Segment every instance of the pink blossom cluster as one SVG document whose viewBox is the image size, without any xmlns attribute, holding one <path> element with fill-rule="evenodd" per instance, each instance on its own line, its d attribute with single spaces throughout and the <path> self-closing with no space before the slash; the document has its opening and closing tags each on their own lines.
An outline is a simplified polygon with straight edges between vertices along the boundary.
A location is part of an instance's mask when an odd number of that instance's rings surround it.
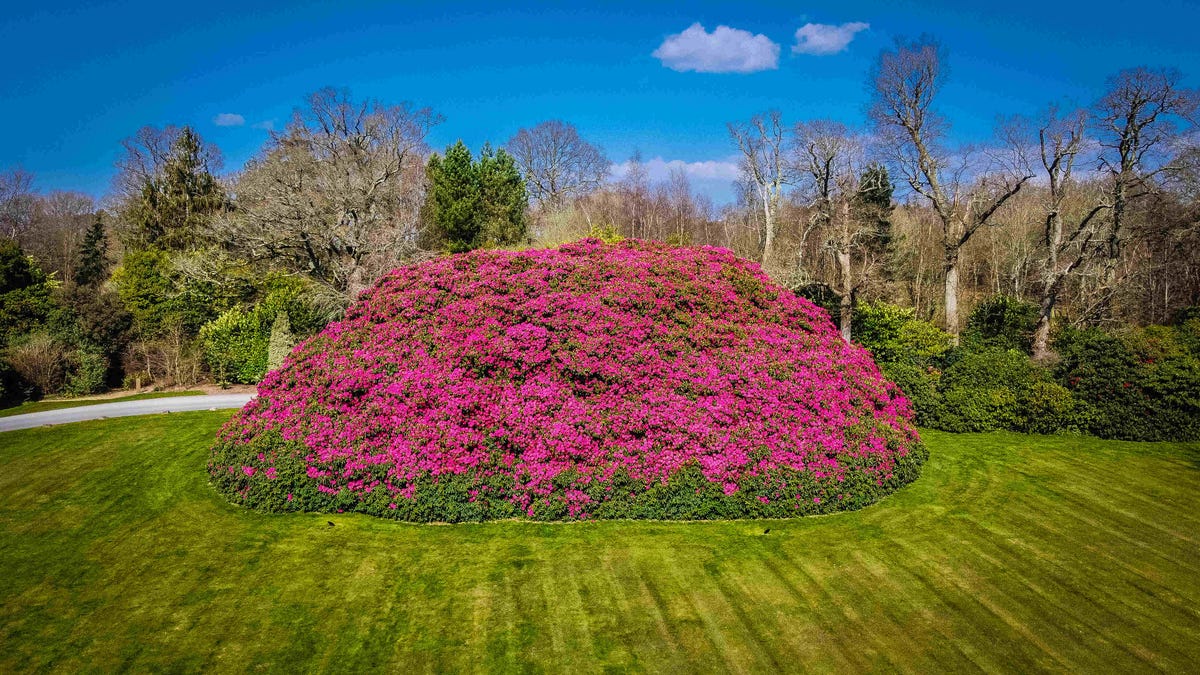
<svg viewBox="0 0 1200 675">
<path fill-rule="evenodd" d="M 865 349 L 844 342 L 822 309 L 771 282 L 755 264 L 713 247 L 675 247 L 633 240 L 612 244 L 589 239 L 553 250 L 472 252 L 396 269 L 384 277 L 337 321 L 296 349 L 280 370 L 267 374 L 256 397 L 225 426 L 217 443 L 246 449 L 243 458 L 209 470 L 237 474 L 240 481 L 272 481 L 279 455 L 255 451 L 255 439 L 270 432 L 299 448 L 306 479 L 322 494 L 365 497 L 384 490 L 389 509 L 415 498 L 418 482 L 467 474 L 479 483 L 470 498 L 501 498 L 530 515 L 536 503 L 562 502 L 572 517 L 587 517 L 617 472 L 648 487 L 665 483 L 684 466 L 698 466 L 705 479 L 732 496 L 749 480 L 780 468 L 803 472 L 836 500 L 849 472 L 863 472 L 878 485 L 891 478 L 897 461 L 919 445 L 907 400 L 883 378 Z M 819 504 L 822 498 L 797 492 L 794 498 Z M 485 494 L 499 483 L 505 494 Z M 778 491 L 757 498 L 778 499 Z"/>
</svg>

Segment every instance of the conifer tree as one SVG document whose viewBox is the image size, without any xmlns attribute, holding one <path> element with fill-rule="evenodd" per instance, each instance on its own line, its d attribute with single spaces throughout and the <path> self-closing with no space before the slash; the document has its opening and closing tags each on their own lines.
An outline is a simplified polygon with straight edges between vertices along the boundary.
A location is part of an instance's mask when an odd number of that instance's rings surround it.
<svg viewBox="0 0 1200 675">
<path fill-rule="evenodd" d="M 527 237 L 526 211 L 528 198 L 524 181 L 513 157 L 503 150 L 494 151 L 489 145 L 485 145 L 478 160 L 474 160 L 468 148 L 460 141 L 447 148 L 445 156 L 432 155 L 426 167 L 429 184 L 425 207 L 425 216 L 441 246 L 452 252 L 462 252 L 485 246 L 501 246 L 519 242 Z"/>
<path fill-rule="evenodd" d="M 479 216 L 482 220 L 480 227 L 485 244 L 500 246 L 518 243 L 526 238 L 528 229 L 526 215 L 528 197 L 524 181 L 513 157 L 502 148 L 494 152 L 489 145 L 484 145 L 478 165 L 481 200 Z"/>
<path fill-rule="evenodd" d="M 74 275 L 74 280 L 77 285 L 83 287 L 91 287 L 98 286 L 104 279 L 107 268 L 107 245 L 105 227 L 102 218 L 102 214 L 98 212 L 88 229 L 79 250 L 79 263 Z"/>
<path fill-rule="evenodd" d="M 895 273 L 896 242 L 891 221 L 891 217 L 894 207 L 892 203 L 894 188 L 887 169 L 883 164 L 871 163 L 863 172 L 859 182 L 860 186 L 855 205 L 857 212 L 856 216 L 863 222 L 869 224 L 870 233 L 864 240 L 864 253 L 872 257 L 880 263 L 880 276 L 885 285 L 889 285 L 894 281 Z"/>
<path fill-rule="evenodd" d="M 427 214 L 434 229 L 445 247 L 452 253 L 472 250 L 481 244 L 480 221 L 478 216 L 479 198 L 479 183 L 477 171 L 468 148 L 461 140 L 446 149 L 445 157 L 441 157 L 434 153 L 427 164 L 427 174 L 429 181 L 426 205 Z"/>
<path fill-rule="evenodd" d="M 284 361 L 295 345 L 295 340 L 290 327 L 290 320 L 287 311 L 282 310 L 277 313 L 271 328 L 268 344 L 267 365 L 267 371 L 276 370 L 281 367 Z"/>
<path fill-rule="evenodd" d="M 143 185 L 140 201 L 133 210 L 138 246 L 168 250 L 182 250 L 196 247 L 203 224 L 227 203 L 224 191 L 205 161 L 201 139 L 189 126 L 184 128 L 172 146 L 170 155 L 160 175 L 151 178 Z"/>
</svg>

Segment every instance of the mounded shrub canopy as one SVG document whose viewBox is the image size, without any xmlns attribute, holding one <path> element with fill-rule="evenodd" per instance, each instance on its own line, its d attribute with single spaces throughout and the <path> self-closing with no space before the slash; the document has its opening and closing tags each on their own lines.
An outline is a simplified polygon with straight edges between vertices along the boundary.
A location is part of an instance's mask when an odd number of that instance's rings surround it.
<svg viewBox="0 0 1200 675">
<path fill-rule="evenodd" d="M 209 470 L 216 487 L 236 502 L 267 511 L 356 511 L 413 521 L 454 521 L 502 518 L 683 518 L 778 517 L 862 507 L 915 479 L 926 454 L 910 421 L 909 403 L 882 376 L 864 349 L 844 343 L 824 312 L 771 282 L 756 266 L 720 248 L 682 248 L 632 241 L 611 245 L 590 239 L 557 249 L 520 252 L 476 251 L 398 269 L 382 278 L 340 321 L 299 346 L 259 387 L 259 396 L 226 423 L 213 450 Z"/>
</svg>

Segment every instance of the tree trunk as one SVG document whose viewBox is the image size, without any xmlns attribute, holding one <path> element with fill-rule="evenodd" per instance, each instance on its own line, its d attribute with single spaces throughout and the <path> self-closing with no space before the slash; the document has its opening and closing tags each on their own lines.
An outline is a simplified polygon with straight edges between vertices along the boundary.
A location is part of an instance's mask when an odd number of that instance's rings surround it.
<svg viewBox="0 0 1200 675">
<path fill-rule="evenodd" d="M 775 233 L 775 216 L 768 197 L 764 202 L 764 230 L 762 240 L 760 264 L 765 268 L 772 255 L 774 245 Z"/>
<path fill-rule="evenodd" d="M 1053 308 L 1053 299 L 1048 296 L 1042 300 L 1037 321 L 1034 332 L 1032 349 L 1034 361 L 1045 361 L 1050 357 L 1049 338 L 1051 323 L 1051 316 Z"/>
<path fill-rule="evenodd" d="M 956 343 L 959 335 L 958 299 L 959 277 L 959 253 L 957 249 L 947 251 L 945 261 L 945 330 L 952 335 Z"/>
<path fill-rule="evenodd" d="M 841 335 L 846 342 L 851 342 L 852 308 L 852 302 L 853 286 L 851 276 L 851 256 L 848 250 L 843 249 L 837 252 L 837 261 L 839 269 L 839 276 L 841 281 L 839 311 L 839 320 Z"/>
</svg>

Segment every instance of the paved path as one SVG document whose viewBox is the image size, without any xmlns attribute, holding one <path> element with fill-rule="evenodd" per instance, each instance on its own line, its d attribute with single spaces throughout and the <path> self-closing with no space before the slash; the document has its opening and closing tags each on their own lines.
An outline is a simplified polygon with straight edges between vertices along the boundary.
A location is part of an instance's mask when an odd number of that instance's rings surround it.
<svg viewBox="0 0 1200 675">
<path fill-rule="evenodd" d="M 170 397 L 85 405 L 70 408 L 17 415 L 0 418 L 0 432 L 105 418 L 217 409 L 241 408 L 255 396 L 249 393 Z"/>
</svg>

